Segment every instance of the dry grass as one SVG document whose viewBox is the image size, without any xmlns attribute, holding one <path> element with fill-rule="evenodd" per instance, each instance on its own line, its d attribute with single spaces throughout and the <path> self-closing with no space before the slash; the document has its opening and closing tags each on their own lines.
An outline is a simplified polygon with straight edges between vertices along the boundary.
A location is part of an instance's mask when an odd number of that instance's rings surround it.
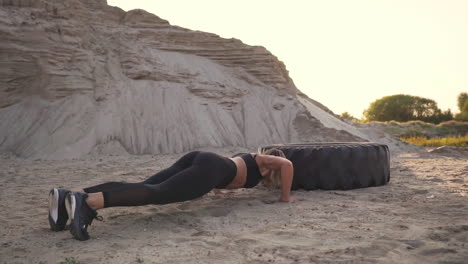
<svg viewBox="0 0 468 264">
<path fill-rule="evenodd" d="M 413 144 L 423 146 L 431 146 L 435 147 L 442 146 L 449 146 L 468 147 L 468 135 L 464 135 L 466 136 L 458 136 L 450 137 L 438 138 L 416 137 L 401 137 L 400 139 L 403 141 Z"/>
</svg>

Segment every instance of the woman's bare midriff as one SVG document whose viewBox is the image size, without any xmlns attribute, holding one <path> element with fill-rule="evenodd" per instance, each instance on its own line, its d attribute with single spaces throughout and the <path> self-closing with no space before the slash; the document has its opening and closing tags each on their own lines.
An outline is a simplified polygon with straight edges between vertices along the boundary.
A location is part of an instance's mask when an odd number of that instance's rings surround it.
<svg viewBox="0 0 468 264">
<path fill-rule="evenodd" d="M 246 181 L 247 173 L 247 168 L 244 160 L 240 157 L 235 157 L 233 158 L 228 158 L 230 159 L 235 163 L 237 168 L 237 172 L 235 178 L 224 188 L 227 189 L 232 189 L 241 188 L 245 185 Z"/>
</svg>

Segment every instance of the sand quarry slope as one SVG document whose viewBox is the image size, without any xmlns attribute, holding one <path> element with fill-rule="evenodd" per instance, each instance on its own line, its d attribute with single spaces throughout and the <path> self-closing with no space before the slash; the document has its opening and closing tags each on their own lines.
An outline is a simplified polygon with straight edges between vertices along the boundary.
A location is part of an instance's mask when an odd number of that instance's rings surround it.
<svg viewBox="0 0 468 264">
<path fill-rule="evenodd" d="M 325 108 L 300 92 L 289 77 L 285 65 L 263 47 L 246 45 L 236 39 L 223 39 L 216 35 L 172 26 L 168 22 L 142 10 L 125 11 L 107 5 L 105 1 L 66 0 L 64 1 L 0 1 L 0 32 L 2 39 L 0 46 L 0 153 L 10 153 L 22 157 L 56 159 L 81 157 L 90 153 L 112 153 L 151 154 L 183 152 L 201 147 L 218 147 L 233 146 L 255 148 L 262 144 L 319 141 L 359 141 L 370 140 L 367 135 L 338 119 Z"/>
<path fill-rule="evenodd" d="M 223 39 L 215 35 L 171 26 L 168 22 L 142 10 L 124 11 L 107 5 L 105 1 L 68 0 L 64 1 L 0 0 L 0 154 L 0 263 L 57 263 L 71 257 L 85 263 L 467 263 L 468 249 L 467 152 L 462 150 L 441 150 L 432 152 L 398 143 L 379 126 L 355 127 L 338 119 L 324 107 L 301 93 L 294 85 L 282 63 L 264 48 L 248 46 L 235 39 Z M 85 242 L 74 241 L 68 232 L 49 232 L 47 221 L 47 194 L 51 187 L 80 188 L 108 181 L 139 181 L 170 165 L 184 152 L 194 149 L 213 151 L 226 155 L 253 149 L 262 144 L 319 141 L 376 141 L 391 146 L 391 182 L 386 186 L 346 191 L 298 191 L 293 194 L 300 200 L 293 204 L 276 203 L 278 193 L 258 188 L 217 195 L 209 194 L 197 200 L 169 205 L 106 209 L 99 212 L 105 222 L 94 222 L 90 229 L 92 239 Z"/>
</svg>

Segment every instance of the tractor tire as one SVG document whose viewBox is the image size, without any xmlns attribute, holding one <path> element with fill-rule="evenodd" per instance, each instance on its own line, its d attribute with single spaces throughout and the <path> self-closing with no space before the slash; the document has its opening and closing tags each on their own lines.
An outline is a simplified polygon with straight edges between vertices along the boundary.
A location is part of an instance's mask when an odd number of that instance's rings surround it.
<svg viewBox="0 0 468 264">
<path fill-rule="evenodd" d="M 375 186 L 379 186 L 387 184 L 390 179 L 390 153 L 387 145 L 364 142 L 353 142 L 351 143 L 322 143 L 300 144 L 282 144 L 266 146 L 261 147 L 261 150 L 275 148 L 283 151 L 285 155 L 294 165 L 294 174 L 292 186 L 292 190 L 302 189 L 309 190 L 319 189 L 332 190 L 340 189 L 345 190 Z"/>
</svg>

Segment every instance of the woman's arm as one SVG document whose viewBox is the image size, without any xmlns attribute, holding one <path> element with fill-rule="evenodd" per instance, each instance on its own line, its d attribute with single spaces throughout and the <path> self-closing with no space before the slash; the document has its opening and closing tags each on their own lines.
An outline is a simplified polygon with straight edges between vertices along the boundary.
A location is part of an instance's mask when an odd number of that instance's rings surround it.
<svg viewBox="0 0 468 264">
<path fill-rule="evenodd" d="M 293 166 L 292 164 L 288 159 L 287 162 L 283 162 L 281 166 L 280 172 L 281 174 L 281 183 L 282 181 L 281 188 L 281 194 L 280 201 L 287 202 L 291 201 L 290 197 L 290 193 L 293 177 Z"/>
<path fill-rule="evenodd" d="M 279 171 L 281 176 L 281 192 L 280 201 L 286 202 L 290 202 L 291 200 L 290 192 L 293 178 L 293 166 L 292 162 L 287 159 L 281 157 L 266 155 L 262 155 L 262 160 L 261 165 L 268 169 L 275 170 Z"/>
</svg>

